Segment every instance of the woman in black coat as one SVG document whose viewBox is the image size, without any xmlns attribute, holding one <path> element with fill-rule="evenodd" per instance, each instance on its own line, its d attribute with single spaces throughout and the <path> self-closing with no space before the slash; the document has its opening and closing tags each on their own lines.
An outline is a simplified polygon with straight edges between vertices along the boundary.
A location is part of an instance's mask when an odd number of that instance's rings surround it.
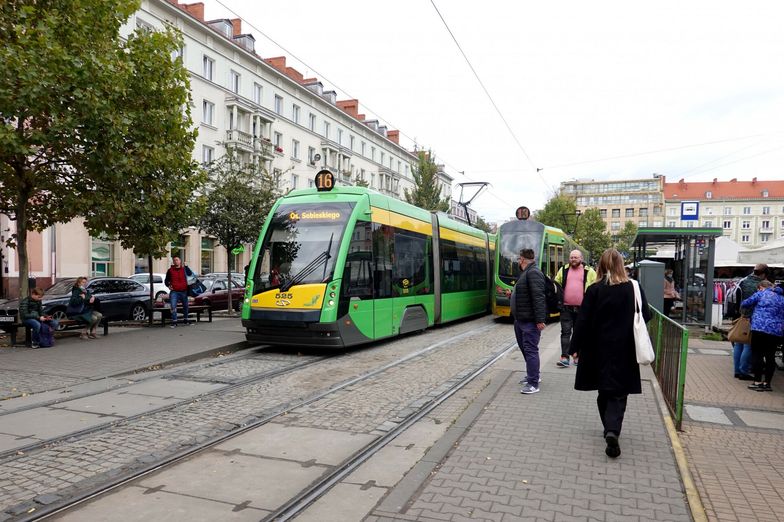
<svg viewBox="0 0 784 522">
<path fill-rule="evenodd" d="M 605 453 L 613 459 L 621 454 L 618 440 L 621 430 L 628 394 L 641 394 L 640 370 L 637 362 L 633 328 L 635 309 L 634 288 L 626 273 L 622 256 L 614 249 L 608 249 L 602 254 L 597 271 L 596 283 L 587 288 L 578 316 L 571 341 L 571 351 L 579 360 L 576 376 L 575 389 L 585 391 L 598 390 L 597 405 L 604 429 L 604 435 L 607 445 Z M 640 289 L 643 315 L 646 322 L 651 318 L 644 292 Z"/>
</svg>

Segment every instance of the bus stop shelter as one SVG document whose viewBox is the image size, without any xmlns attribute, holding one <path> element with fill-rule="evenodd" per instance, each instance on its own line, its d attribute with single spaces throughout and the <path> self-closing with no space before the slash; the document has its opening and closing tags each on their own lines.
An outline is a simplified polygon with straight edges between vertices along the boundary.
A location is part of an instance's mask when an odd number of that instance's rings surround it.
<svg viewBox="0 0 784 522">
<path fill-rule="evenodd" d="M 635 266 L 641 261 L 647 259 L 663 261 L 662 250 L 672 253 L 664 258 L 665 265 L 673 270 L 676 283 L 680 288 L 681 299 L 683 303 L 678 320 L 683 324 L 691 324 L 709 327 L 712 323 L 712 310 L 714 291 L 714 283 L 713 279 L 716 244 L 716 239 L 724 234 L 722 228 L 698 228 L 640 227 L 633 243 L 634 260 Z"/>
</svg>

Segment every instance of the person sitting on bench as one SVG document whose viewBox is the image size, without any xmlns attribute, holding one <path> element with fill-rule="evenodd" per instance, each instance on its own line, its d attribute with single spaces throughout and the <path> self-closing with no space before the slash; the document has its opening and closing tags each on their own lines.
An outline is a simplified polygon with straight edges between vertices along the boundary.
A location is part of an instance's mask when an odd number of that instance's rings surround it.
<svg viewBox="0 0 784 522">
<path fill-rule="evenodd" d="M 54 320 L 51 316 L 43 314 L 42 300 L 44 295 L 44 290 L 37 287 L 31 290 L 31 295 L 21 300 L 19 304 L 19 314 L 20 320 L 25 326 L 30 328 L 32 336 L 32 348 L 40 348 L 40 332 L 42 324 L 46 324 L 54 330 L 58 329 L 58 321 Z"/>
<path fill-rule="evenodd" d="M 77 320 L 86 324 L 85 330 L 80 335 L 80 339 L 97 339 L 96 330 L 97 326 L 102 320 L 102 314 L 93 308 L 97 305 L 96 298 L 86 289 L 88 278 L 83 276 L 77 279 L 72 289 L 71 296 L 66 312 L 67 316 L 71 319 Z"/>
</svg>

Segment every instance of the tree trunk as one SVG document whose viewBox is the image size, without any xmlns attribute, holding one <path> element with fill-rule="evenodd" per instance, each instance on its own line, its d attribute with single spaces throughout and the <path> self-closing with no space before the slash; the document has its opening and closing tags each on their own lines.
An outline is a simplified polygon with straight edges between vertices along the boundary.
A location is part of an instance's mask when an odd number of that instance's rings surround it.
<svg viewBox="0 0 784 522">
<path fill-rule="evenodd" d="M 29 287 L 28 282 L 29 268 L 27 246 L 27 233 L 28 219 L 26 211 L 27 200 L 29 199 L 23 183 L 22 189 L 18 197 L 16 212 L 17 229 L 16 236 L 16 250 L 18 255 L 19 265 L 18 269 L 19 273 L 19 299 L 21 300 L 29 295 Z"/>
<path fill-rule="evenodd" d="M 233 317 L 232 291 L 233 290 L 232 283 L 231 258 L 232 255 L 231 248 L 227 246 L 226 248 L 227 252 L 227 271 L 228 301 L 228 308 L 227 312 L 229 317 Z"/>
<path fill-rule="evenodd" d="M 148 325 L 151 326 L 153 325 L 153 311 L 155 302 L 154 301 L 154 294 L 155 292 L 153 284 L 153 259 L 151 254 L 148 254 L 148 262 L 149 280 L 150 302 L 150 309 L 148 312 Z"/>
</svg>

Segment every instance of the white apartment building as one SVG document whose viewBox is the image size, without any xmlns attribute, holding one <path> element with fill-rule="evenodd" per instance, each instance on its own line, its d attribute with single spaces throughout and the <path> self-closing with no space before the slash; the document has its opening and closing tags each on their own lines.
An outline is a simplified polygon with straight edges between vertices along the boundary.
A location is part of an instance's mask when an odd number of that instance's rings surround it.
<svg viewBox="0 0 784 522">
<path fill-rule="evenodd" d="M 259 163 L 279 178 L 281 191 L 310 187 L 317 172 L 326 168 L 334 173 L 339 183 L 352 184 L 359 178 L 379 192 L 403 199 L 404 189 L 413 187 L 412 167 L 418 158 L 399 144 L 399 131 L 391 130 L 360 113 L 358 100 L 337 100 L 335 91 L 325 91 L 317 78 L 307 78 L 286 63 L 285 57 L 263 58 L 256 52 L 253 35 L 242 33 L 241 20 L 205 20 L 203 3 L 185 4 L 163 0 L 143 0 L 140 8 L 120 31 L 127 36 L 137 27 L 156 29 L 168 24 L 182 31 L 184 42 L 180 55 L 190 75 L 192 101 L 191 114 L 199 133 L 193 155 L 198 162 L 207 163 L 224 155 L 225 146 L 233 147 L 244 161 Z M 56 225 L 40 234 L 31 233 L 28 243 L 31 277 L 37 277 L 39 285 L 46 287 L 63 277 L 110 275 L 126 276 L 147 269 L 147 260 L 111 241 L 91 237 L 78 218 L 70 223 Z M 181 233 L 180 240 L 171 244 L 168 258 L 154 261 L 154 272 L 165 271 L 175 253 L 198 272 L 227 271 L 229 262 L 225 249 L 195 227 Z M 18 267 L 15 252 L 3 246 L 0 274 L 0 296 L 15 294 Z M 0 214 L 0 235 L 13 234 L 15 223 Z M 240 271 L 249 261 L 251 253 L 247 250 L 232 263 L 231 270 Z M 451 197 L 451 178 L 445 174 L 441 177 L 444 195 Z"/>
<path fill-rule="evenodd" d="M 759 181 L 754 177 L 751 181 L 739 181 L 735 179 L 720 182 L 716 178 L 711 182 L 686 182 L 683 178 L 675 183 L 664 183 L 664 190 L 666 227 L 693 227 L 697 226 L 722 228 L 724 236 L 730 238 L 744 248 L 757 248 L 784 238 L 784 181 Z M 685 201 L 699 201 L 699 219 L 695 221 L 691 220 L 681 220 L 681 204 Z"/>
</svg>

